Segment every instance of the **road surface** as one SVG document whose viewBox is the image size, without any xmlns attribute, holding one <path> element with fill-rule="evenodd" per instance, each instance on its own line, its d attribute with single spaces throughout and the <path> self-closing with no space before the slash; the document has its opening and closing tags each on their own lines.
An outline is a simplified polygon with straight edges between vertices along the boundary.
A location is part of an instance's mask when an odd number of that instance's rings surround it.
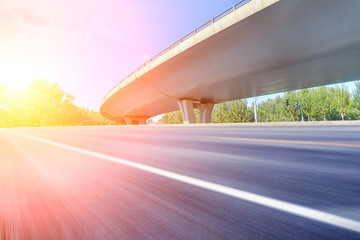
<svg viewBox="0 0 360 240">
<path fill-rule="evenodd" d="M 297 127 L 175 127 L 109 126 L 105 127 L 69 127 L 0 129 L 0 239 L 228 239 L 360 239 L 360 126 Z"/>
</svg>

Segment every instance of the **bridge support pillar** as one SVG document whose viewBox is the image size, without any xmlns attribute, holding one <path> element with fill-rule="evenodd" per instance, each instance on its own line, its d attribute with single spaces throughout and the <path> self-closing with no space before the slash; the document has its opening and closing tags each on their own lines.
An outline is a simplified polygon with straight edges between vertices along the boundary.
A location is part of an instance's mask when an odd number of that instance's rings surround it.
<svg viewBox="0 0 360 240">
<path fill-rule="evenodd" d="M 130 116 L 126 116 L 124 117 L 126 125 L 133 125 L 146 124 L 146 120 L 150 117 L 136 117 Z"/>
<path fill-rule="evenodd" d="M 177 102 L 181 111 L 183 119 L 184 124 L 195 123 L 195 117 L 194 112 L 193 101 L 188 99 L 181 99 L 183 100 L 178 100 Z"/>
<path fill-rule="evenodd" d="M 132 125 L 132 118 L 130 117 L 125 117 L 126 126 L 127 125 Z"/>
<path fill-rule="evenodd" d="M 211 122 L 211 118 L 212 112 L 214 105 L 214 103 L 203 103 L 195 102 L 192 100 L 187 99 L 177 100 L 182 115 L 184 124 L 195 123 L 196 123 L 195 119 L 194 108 L 199 109 L 200 109 L 200 123 L 209 123 Z"/>
<path fill-rule="evenodd" d="M 211 118 L 212 112 L 214 105 L 214 103 L 201 103 L 200 106 L 200 123 L 209 123 L 211 122 Z"/>
</svg>

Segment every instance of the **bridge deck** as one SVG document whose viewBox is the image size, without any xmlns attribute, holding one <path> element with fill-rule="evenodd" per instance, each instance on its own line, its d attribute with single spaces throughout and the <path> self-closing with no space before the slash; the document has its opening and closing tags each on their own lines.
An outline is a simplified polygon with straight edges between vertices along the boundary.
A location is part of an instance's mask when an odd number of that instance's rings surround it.
<svg viewBox="0 0 360 240">
<path fill-rule="evenodd" d="M 270 1 L 252 0 L 183 41 L 131 75 L 120 83 L 105 97 L 100 110 L 103 115 L 116 121 L 125 116 L 153 116 L 163 113 L 178 110 L 177 99 L 191 99 L 201 102 L 220 102 L 292 90 L 360 79 L 360 29 L 356 26 L 360 19 L 358 12 L 360 1 L 354 0 L 340 1 L 312 0 L 296 1 Z"/>
</svg>

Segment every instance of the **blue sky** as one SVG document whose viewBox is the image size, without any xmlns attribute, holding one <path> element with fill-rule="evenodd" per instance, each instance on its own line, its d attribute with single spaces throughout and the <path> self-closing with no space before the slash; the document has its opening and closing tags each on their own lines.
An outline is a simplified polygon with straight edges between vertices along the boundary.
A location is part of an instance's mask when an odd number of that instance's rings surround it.
<svg viewBox="0 0 360 240">
<path fill-rule="evenodd" d="M 13 87 L 24 87 L 28 82 L 40 79 L 46 79 L 59 84 L 65 91 L 74 95 L 76 104 L 98 111 L 102 99 L 107 93 L 111 89 L 132 71 L 144 63 L 144 55 L 148 54 L 152 57 L 179 39 L 221 12 L 238 2 L 226 0 L 219 1 L 195 0 L 170 1 L 166 0 L 59 0 L 13 0 L 9 1 L 0 0 L 0 84 L 5 83 Z"/>
</svg>

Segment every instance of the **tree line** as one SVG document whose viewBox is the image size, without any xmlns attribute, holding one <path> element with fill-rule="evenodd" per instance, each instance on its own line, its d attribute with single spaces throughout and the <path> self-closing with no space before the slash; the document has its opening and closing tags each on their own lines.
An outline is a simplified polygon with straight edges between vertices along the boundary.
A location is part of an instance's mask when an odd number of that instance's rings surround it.
<svg viewBox="0 0 360 240">
<path fill-rule="evenodd" d="M 90 110 L 86 108 L 77 106 L 73 103 L 74 97 L 70 94 L 65 92 L 58 84 L 50 82 L 46 80 L 39 80 L 30 83 L 28 86 L 23 89 L 15 91 L 10 91 L 6 85 L 0 85 L 0 127 L 17 127 L 58 126 L 91 125 L 104 125 L 115 124 L 115 123 L 102 117 L 98 112 Z"/>
<path fill-rule="evenodd" d="M 0 85 L 0 127 L 63 126 L 92 125 L 103 125 L 118 124 L 101 116 L 99 112 L 75 105 L 73 96 L 61 89 L 60 85 L 44 80 L 39 80 L 31 83 L 24 89 L 16 91 L 10 91 L 6 85 Z M 349 92 L 343 84 L 341 87 L 331 87 L 327 86 L 287 92 L 281 96 L 259 103 L 257 107 L 257 118 L 259 122 L 301 121 L 301 111 L 292 106 L 285 104 L 287 98 L 292 105 L 296 103 L 302 107 L 305 121 L 351 120 L 360 120 L 360 81 L 357 81 L 353 92 Z M 254 122 L 254 107 L 249 105 L 246 99 L 220 103 L 215 105 L 213 110 L 211 122 L 218 123 Z M 183 123 L 182 117 L 180 111 L 176 111 L 164 115 L 160 120 L 161 123 L 168 124 L 179 124 Z M 195 115 L 197 122 L 199 122 L 200 112 L 196 108 Z"/>
<path fill-rule="evenodd" d="M 360 120 L 360 81 L 356 81 L 354 92 L 349 92 L 345 85 L 334 87 L 325 86 L 321 87 L 291 91 L 287 92 L 281 96 L 262 102 L 257 105 L 257 120 L 260 122 L 272 122 L 297 121 L 301 121 L 301 111 L 293 106 L 286 104 L 286 99 L 294 105 L 297 103 L 303 111 L 305 121 L 324 121 L 347 120 Z M 211 120 L 212 123 L 255 122 L 254 110 L 254 106 L 248 106 L 247 100 L 236 100 L 232 101 L 215 104 Z M 182 123 L 182 117 L 180 111 L 165 114 L 159 121 L 166 124 L 178 124 Z M 195 117 L 199 123 L 199 110 L 195 110 Z"/>
</svg>

